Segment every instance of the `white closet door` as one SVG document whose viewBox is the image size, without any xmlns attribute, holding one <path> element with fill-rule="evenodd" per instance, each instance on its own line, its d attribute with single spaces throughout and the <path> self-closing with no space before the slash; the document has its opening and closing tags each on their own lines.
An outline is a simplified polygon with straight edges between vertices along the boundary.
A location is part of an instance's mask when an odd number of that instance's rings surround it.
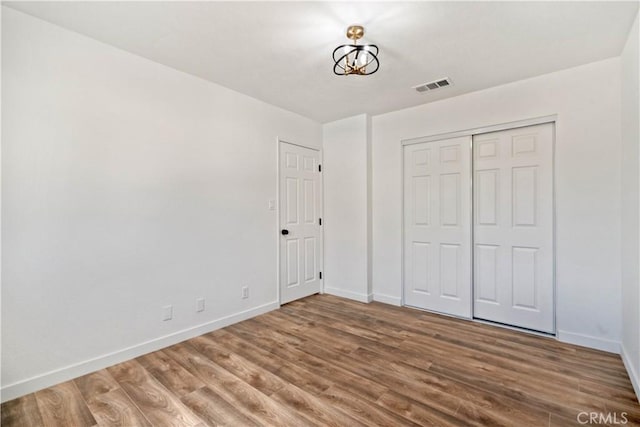
<svg viewBox="0 0 640 427">
<path fill-rule="evenodd" d="M 461 137 L 451 139 L 405 146 L 404 154 L 404 301 L 406 305 L 463 317 L 471 317 L 471 224 L 470 163 L 471 137 Z"/>
<path fill-rule="evenodd" d="M 553 124 L 538 125 L 473 136 L 474 168 L 474 317 L 549 333 L 554 333 L 553 214 Z"/>
</svg>

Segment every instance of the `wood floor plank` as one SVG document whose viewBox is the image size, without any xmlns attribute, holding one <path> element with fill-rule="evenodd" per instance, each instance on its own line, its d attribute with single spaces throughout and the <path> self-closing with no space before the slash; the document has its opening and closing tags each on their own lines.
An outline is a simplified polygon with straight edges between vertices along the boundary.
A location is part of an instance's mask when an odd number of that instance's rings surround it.
<svg viewBox="0 0 640 427">
<path fill-rule="evenodd" d="M 606 365 L 595 371 L 591 362 L 587 363 L 581 358 L 583 353 L 592 354 L 593 350 L 564 344 L 562 356 L 548 350 L 547 346 L 554 348 L 559 343 L 549 338 L 535 336 L 523 337 L 513 337 L 511 331 L 482 324 L 473 323 L 465 326 L 463 321 L 414 310 L 416 313 L 407 318 L 407 316 L 401 317 L 392 313 L 385 313 L 375 318 L 362 313 L 358 314 L 360 322 L 365 321 L 370 324 L 376 324 L 376 328 L 388 332 L 388 325 L 394 325 L 404 333 L 406 338 L 414 339 L 421 336 L 435 337 L 451 344 L 462 341 L 462 348 L 467 349 L 471 348 L 481 350 L 476 345 L 481 344 L 490 347 L 482 349 L 496 356 L 502 356 L 507 360 L 517 360 L 527 363 L 537 361 L 544 364 L 550 370 L 561 373 L 566 370 L 572 375 L 577 374 L 585 378 L 594 378 L 599 381 L 610 380 L 619 386 L 621 380 L 626 386 L 628 378 L 618 356 L 605 353 Z M 356 310 L 338 310 L 334 305 L 316 299 L 303 303 L 304 310 L 315 312 L 320 309 L 324 312 L 335 310 L 331 313 L 338 316 L 350 316 Z M 340 304 L 348 305 L 360 303 L 340 301 Z M 428 324 L 423 324 L 423 316 L 428 316 Z M 572 364 L 567 364 L 567 360 L 573 360 Z M 370 310 L 370 307 L 364 307 L 364 311 Z M 571 352 L 579 355 L 570 356 Z M 567 353 L 567 346 L 571 351 Z"/>
<path fill-rule="evenodd" d="M 322 393 L 321 397 L 334 406 L 343 410 L 367 425 L 385 427 L 408 426 L 419 426 L 415 422 L 394 413 L 375 403 L 360 398 L 349 391 L 348 389 L 338 385 L 335 385 Z"/>
<path fill-rule="evenodd" d="M 528 405 L 543 411 L 556 412 L 560 414 L 570 414 L 585 410 L 601 411 L 605 408 L 600 399 L 593 399 L 577 391 L 560 390 L 550 387 L 545 393 L 544 384 L 522 384 L 511 378 L 498 377 L 489 373 L 482 373 L 483 366 L 466 368 L 456 363 L 436 362 L 429 369 L 436 374 L 458 381 L 494 394 L 501 394 L 513 400 L 527 402 Z"/>
<path fill-rule="evenodd" d="M 449 324 L 440 324 L 434 325 L 432 321 L 429 321 L 430 328 L 438 333 L 438 337 L 450 344 L 456 344 L 468 350 L 488 351 L 491 355 L 502 356 L 507 360 L 517 358 L 522 361 L 522 356 L 527 355 L 527 360 L 547 365 L 551 362 L 560 361 L 566 365 L 567 361 L 571 361 L 574 372 L 580 372 L 587 373 L 592 372 L 595 366 L 599 366 L 599 373 L 609 375 L 615 378 L 627 378 L 624 369 L 620 369 L 617 357 L 606 357 L 605 361 L 596 363 L 588 360 L 580 350 L 573 348 L 561 355 L 554 351 L 548 352 L 539 350 L 546 345 L 553 347 L 558 343 L 554 339 L 539 337 L 536 346 L 526 345 L 507 339 L 492 339 L 488 342 L 483 339 L 483 335 L 463 330 L 459 332 L 459 327 Z M 424 329 L 426 325 L 421 321 L 415 325 L 420 329 Z"/>
<path fill-rule="evenodd" d="M 0 425 L 7 427 L 41 427 L 44 425 L 38 406 L 34 393 L 12 400 L 3 404 L 1 410 L 1 420 Z"/>
<path fill-rule="evenodd" d="M 97 421 L 99 426 L 128 427 L 151 427 L 152 425 L 122 389 L 118 388 L 107 392 L 94 395 L 91 400 L 87 402 L 89 408 Z"/>
<path fill-rule="evenodd" d="M 98 424 L 86 404 L 79 390 L 73 381 L 68 381 L 40 391 L 36 392 L 35 395 L 42 418 L 44 426 L 74 426 L 78 427 L 93 426 Z"/>
<path fill-rule="evenodd" d="M 629 404 L 612 399 L 607 399 L 605 402 L 605 408 L 606 412 L 614 413 L 619 415 L 625 413 L 625 418 L 628 420 L 627 425 L 635 425 L 640 426 L 640 405 L 634 404 Z"/>
<path fill-rule="evenodd" d="M 399 394 L 389 390 L 378 399 L 378 404 L 387 409 L 422 426 L 439 426 L 443 427 L 454 426 L 468 426 L 472 424 L 465 420 L 458 419 L 454 416 L 442 412 L 437 409 L 416 401 L 404 395 Z"/>
<path fill-rule="evenodd" d="M 208 387 L 206 386 L 182 397 L 183 403 L 187 406 L 210 426 L 236 426 L 251 427 L 260 425 L 254 420 L 243 414 L 242 410 L 229 403 L 223 398 Z"/>
<path fill-rule="evenodd" d="M 269 396 L 281 389 L 286 385 L 286 381 L 271 372 L 236 354 L 222 347 L 207 337 L 198 337 L 189 341 L 189 344 L 208 358 L 256 389 Z"/>
<path fill-rule="evenodd" d="M 119 388 L 117 381 L 106 370 L 102 370 L 75 379 L 74 381 L 82 395 L 87 402 L 91 401 L 95 396 L 106 393 Z"/>
<path fill-rule="evenodd" d="M 292 409 L 292 410 L 306 418 L 311 422 L 324 426 L 340 427 L 345 426 L 362 427 L 366 427 L 366 424 L 361 422 L 355 418 L 337 408 L 331 406 L 321 399 L 296 387 L 291 385 L 287 385 L 273 395 L 273 399 Z"/>
<path fill-rule="evenodd" d="M 309 353 L 301 351 L 297 348 L 291 347 L 281 347 L 276 339 L 264 335 L 256 335 L 254 329 L 244 324 L 237 324 L 228 328 L 229 331 L 246 340 L 257 344 L 274 354 L 297 365 L 315 372 L 321 372 L 324 377 L 335 383 L 347 385 L 361 396 L 374 400 L 386 391 L 386 387 L 376 382 L 357 375 L 347 370 L 335 366 L 330 359 L 326 360 Z"/>
<path fill-rule="evenodd" d="M 490 370 L 494 374 L 503 376 L 517 383 L 532 382 L 541 383 L 553 379 L 553 386 L 571 391 L 579 390 L 579 380 L 562 374 L 556 374 L 547 371 L 541 366 L 508 360 L 482 352 L 477 352 L 452 346 L 445 342 L 428 338 L 424 338 L 422 343 L 406 342 L 402 348 L 414 352 L 425 352 L 432 360 L 437 358 L 441 362 L 449 354 L 455 353 L 455 360 L 463 361 L 469 366 L 473 366 L 486 371 Z"/>
<path fill-rule="evenodd" d="M 596 397 L 603 396 L 608 396 L 614 400 L 618 401 L 625 404 L 634 405 L 636 404 L 638 400 L 633 389 L 633 387 L 629 382 L 628 386 L 619 386 L 615 387 L 605 383 L 601 383 L 591 380 L 580 379 L 579 388 L 581 392 L 589 394 Z"/>
<path fill-rule="evenodd" d="M 157 351 L 143 356 L 136 359 L 147 371 L 165 387 L 179 397 L 192 392 L 200 388 L 205 386 L 205 384 L 185 369 L 162 351 Z"/>
<path fill-rule="evenodd" d="M 423 340 L 428 348 L 423 350 L 425 355 L 429 355 L 430 353 L 439 349 L 441 358 L 446 360 L 446 355 L 452 353 L 461 353 L 483 363 L 487 362 L 506 372 L 512 372 L 519 373 L 525 379 L 529 376 L 542 387 L 547 383 L 560 386 L 563 385 L 568 389 L 570 393 L 577 388 L 578 383 L 578 379 L 569 375 L 564 372 L 560 374 L 556 372 L 550 372 L 546 369 L 547 365 L 536 366 L 535 362 L 526 363 L 519 361 L 513 361 L 512 358 L 503 358 L 496 356 L 486 348 L 481 351 L 472 351 L 480 349 L 472 343 L 472 336 L 467 340 L 468 347 L 466 348 L 460 343 L 452 342 L 449 337 L 450 334 L 444 334 L 441 336 L 436 335 L 422 336 Z M 418 338 L 413 341 L 420 341 Z"/>
<path fill-rule="evenodd" d="M 284 305 L 279 309 L 115 366 L 2 404 L 2 426 L 165 426 L 349 426 L 560 426 L 581 425 L 576 417 L 582 412 L 626 417 L 626 426 L 640 426 L 640 405 L 619 355 L 569 345 L 550 338 L 405 308 L 375 303 L 366 304 L 329 295 L 316 295 Z"/>
<path fill-rule="evenodd" d="M 108 368 L 109 373 L 117 380 L 121 387 L 142 412 L 147 419 L 154 425 L 168 425 L 195 426 L 202 421 L 189 410 L 179 399 L 156 380 L 135 359 Z"/>
<path fill-rule="evenodd" d="M 407 369 L 402 370 L 400 365 L 389 364 L 385 361 L 385 365 L 380 367 L 385 373 L 381 373 L 376 370 L 367 372 L 367 367 L 359 367 L 357 373 L 363 376 L 373 379 L 377 379 L 384 377 L 383 382 L 387 384 L 393 384 L 395 388 L 407 386 L 401 382 L 394 382 L 395 377 L 406 378 L 416 372 L 406 373 Z M 439 408 L 450 414 L 454 414 L 460 404 L 454 393 L 446 393 L 441 391 L 429 390 L 424 384 L 420 384 L 413 382 L 408 388 L 413 391 L 420 390 L 424 393 L 428 393 L 428 399 L 437 402 L 451 402 L 452 406 L 445 408 Z M 539 411 L 529 410 L 530 411 L 517 414 L 522 420 L 527 420 L 532 423 L 538 423 L 542 419 L 546 420 L 548 417 L 548 413 Z M 472 405 L 468 405 L 469 412 L 479 417 L 481 416 L 487 419 L 491 419 L 492 412 L 488 412 L 483 407 L 477 408 Z M 331 347 L 331 343 L 326 340 L 320 339 L 323 343 L 323 348 L 316 347 L 311 353 L 320 354 L 327 348 Z M 374 346 L 373 347 L 378 350 L 381 348 L 389 352 L 393 352 L 394 348 L 387 346 Z M 358 365 L 358 360 L 353 360 L 345 363 L 348 370 L 352 365 Z M 328 351 L 336 351 L 340 352 L 343 347 L 339 342 L 336 348 L 332 348 Z M 369 340 L 362 340 L 353 338 L 352 341 L 368 344 Z M 323 358 L 331 358 L 330 354 L 324 353 Z M 299 347 L 304 348 L 308 345 L 304 344 Z M 500 402 L 494 399 L 494 405 Z M 343 360 L 334 358 L 333 361 Z M 340 337 L 340 339 L 349 339 L 344 337 Z M 461 387 L 456 391 L 460 392 Z M 482 399 L 486 402 L 487 398 Z M 311 335 L 309 334 L 307 330 L 307 336 Z M 318 338 L 324 338 L 323 335 Z M 415 399 L 415 395 L 411 396 Z"/>
<path fill-rule="evenodd" d="M 206 383 L 208 387 L 233 405 L 243 408 L 245 414 L 259 424 L 274 425 L 291 425 L 301 426 L 318 424 L 310 422 L 254 388 L 212 361 L 208 359 L 189 344 L 178 344 L 166 350 L 168 354 L 180 363 L 187 369 Z"/>
<path fill-rule="evenodd" d="M 202 337 L 211 339 L 228 348 L 238 354 L 242 354 L 246 358 L 259 366 L 263 367 L 284 380 L 314 394 L 318 394 L 330 388 L 334 383 L 321 376 L 317 375 L 312 369 L 305 369 L 278 356 L 241 339 L 225 330 L 220 330 Z"/>
<path fill-rule="evenodd" d="M 608 379 L 602 376 L 602 371 L 594 371 L 590 365 L 589 369 L 581 370 L 578 364 L 572 363 L 568 369 L 566 359 L 560 363 L 549 363 L 549 359 L 539 359 L 532 357 L 530 348 L 514 347 L 512 342 L 489 337 L 482 334 L 471 333 L 462 328 L 445 328 L 441 325 L 419 328 L 408 325 L 393 327 L 389 330 L 389 325 L 394 325 L 378 318 L 374 319 L 359 314 L 358 319 L 348 316 L 353 316 L 353 311 L 347 312 L 336 311 L 334 306 L 333 317 L 338 318 L 340 322 L 361 322 L 365 319 L 368 324 L 374 324 L 377 331 L 382 333 L 399 334 L 406 339 L 419 340 L 423 337 L 434 338 L 459 350 L 464 351 L 471 349 L 476 350 L 475 354 L 479 357 L 484 357 L 488 354 L 502 359 L 500 363 L 519 362 L 526 366 L 533 366 L 544 365 L 544 369 L 540 370 L 538 375 L 554 374 L 554 380 L 563 377 L 574 382 L 578 378 L 591 379 L 595 378 L 601 382 Z M 315 304 L 306 304 L 303 310 L 310 311 L 315 315 L 319 309 L 326 313 L 330 306 L 325 305 L 320 308 L 314 308 Z M 625 375 L 623 384 L 616 379 L 616 385 L 629 385 Z"/>
<path fill-rule="evenodd" d="M 328 327 L 362 338 L 371 340 L 375 342 L 383 343 L 388 346 L 397 347 L 406 337 L 397 337 L 381 333 L 374 328 L 369 328 L 360 322 L 349 320 L 353 319 L 347 315 L 343 317 L 333 317 L 328 315 L 326 311 L 322 312 L 319 310 L 312 313 L 315 320 L 300 316 L 292 316 L 292 312 L 277 312 L 272 315 L 275 317 L 281 318 L 283 326 L 287 326 L 286 319 L 291 322 L 295 319 L 304 319 L 314 325 L 314 329 L 320 326 Z M 301 313 L 294 313 L 298 315 Z"/>
<path fill-rule="evenodd" d="M 606 361 L 607 367 L 611 367 L 609 363 L 618 360 L 619 356 L 613 354 L 576 346 L 569 345 L 544 337 L 523 333 L 516 333 L 512 330 L 489 325 L 435 314 L 420 310 L 408 310 L 403 307 L 391 306 L 377 302 L 366 304 L 329 295 L 319 295 L 318 298 L 296 301 L 294 303 L 321 305 L 325 307 L 329 304 L 334 307 L 342 307 L 345 312 L 353 312 L 358 311 L 389 319 L 394 319 L 406 325 L 412 322 L 429 322 L 429 327 L 440 324 L 449 325 L 454 325 L 461 328 L 460 332 L 471 331 L 483 335 L 504 339 L 509 342 L 517 342 L 532 348 L 543 348 L 546 353 L 551 354 L 557 353 L 566 356 L 578 353 L 583 357 L 592 356 L 597 360 Z"/>
<path fill-rule="evenodd" d="M 405 364 L 401 361 L 394 361 L 393 357 L 381 358 L 378 354 L 365 350 L 360 350 L 351 355 L 358 360 L 362 360 L 371 367 L 378 370 L 385 370 L 386 375 L 391 375 L 391 379 L 398 378 L 409 378 L 419 384 L 411 385 L 411 389 L 420 391 L 430 400 L 446 399 L 447 394 L 452 398 L 457 395 L 461 400 L 461 404 L 455 413 L 460 414 L 463 408 L 467 408 L 471 412 L 481 417 L 488 418 L 494 417 L 505 422 L 511 419 L 517 419 L 527 425 L 539 425 L 548 419 L 548 411 L 534 408 L 522 402 L 476 388 L 444 376 L 437 375 L 428 369 L 425 371 Z M 475 419 L 470 415 L 466 415 L 469 420 Z"/>
<path fill-rule="evenodd" d="M 443 316 L 419 310 L 412 310 L 411 318 L 424 329 L 439 325 L 453 327 L 455 331 L 477 335 L 493 337 L 500 340 L 501 344 L 515 343 L 522 346 L 523 354 L 534 352 L 541 355 L 545 358 L 559 358 L 565 361 L 570 360 L 575 363 L 589 363 L 591 368 L 596 367 L 606 370 L 612 369 L 626 378 L 626 371 L 620 361 L 619 355 L 563 343 L 551 338 L 524 333 L 519 333 L 511 330 L 490 325 Z M 404 312 L 405 308 L 390 306 L 375 302 L 365 306 L 365 310 L 375 313 L 382 305 L 385 309 L 384 315 L 392 314 L 405 323 L 409 323 Z M 332 302 L 344 304 L 346 308 L 356 304 L 359 308 L 362 303 L 341 299 L 335 302 L 336 297 L 328 296 Z"/>
<path fill-rule="evenodd" d="M 390 323 L 371 316 L 365 317 L 355 312 L 345 312 L 330 305 L 304 304 L 306 305 L 285 305 L 280 311 L 280 316 L 286 316 L 291 318 L 300 319 L 320 325 L 329 326 L 335 328 L 340 328 L 355 335 L 364 337 L 387 343 L 396 346 L 403 340 L 408 338 L 408 334 L 401 328 L 390 330 Z M 381 323 L 385 325 L 385 331 L 380 331 L 377 326 Z M 363 318 L 368 321 L 362 322 Z"/>
<path fill-rule="evenodd" d="M 520 405 L 515 402 L 504 403 L 500 397 L 487 394 L 446 378 L 440 377 L 428 371 L 418 369 L 394 360 L 392 356 L 386 356 L 360 349 L 349 356 L 341 356 L 334 358 L 335 363 L 347 367 L 351 366 L 354 372 L 365 377 L 377 380 L 388 385 L 390 389 L 399 394 L 421 403 L 451 416 L 456 416 L 465 401 L 466 419 L 481 424 L 485 420 L 491 420 L 496 424 L 504 424 L 504 420 L 501 414 L 505 412 L 529 425 L 538 425 L 542 420 L 548 420 L 548 412 Z M 316 348 L 313 352 L 318 353 L 322 349 Z"/>
</svg>

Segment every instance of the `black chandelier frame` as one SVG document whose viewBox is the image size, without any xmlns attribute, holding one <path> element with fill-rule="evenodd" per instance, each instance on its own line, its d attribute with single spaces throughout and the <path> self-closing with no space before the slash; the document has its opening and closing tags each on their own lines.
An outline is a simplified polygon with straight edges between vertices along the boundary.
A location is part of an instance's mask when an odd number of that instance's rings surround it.
<svg viewBox="0 0 640 427">
<path fill-rule="evenodd" d="M 377 45 L 371 44 L 355 45 L 357 44 L 346 44 L 337 47 L 333 52 L 334 65 L 333 70 L 335 75 L 371 75 L 378 71 L 379 65 L 378 55 L 379 51 Z M 358 66 L 358 59 L 361 54 L 367 54 L 367 63 Z"/>
</svg>

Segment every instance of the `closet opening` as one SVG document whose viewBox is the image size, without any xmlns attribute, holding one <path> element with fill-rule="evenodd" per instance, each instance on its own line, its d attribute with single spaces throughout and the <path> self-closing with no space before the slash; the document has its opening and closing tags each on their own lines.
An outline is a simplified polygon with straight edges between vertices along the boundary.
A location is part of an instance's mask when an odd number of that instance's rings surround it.
<svg viewBox="0 0 640 427">
<path fill-rule="evenodd" d="M 548 334 L 555 334 L 554 154 L 555 116 L 467 131 L 403 141 L 403 305 L 464 318 L 482 320 Z"/>
</svg>

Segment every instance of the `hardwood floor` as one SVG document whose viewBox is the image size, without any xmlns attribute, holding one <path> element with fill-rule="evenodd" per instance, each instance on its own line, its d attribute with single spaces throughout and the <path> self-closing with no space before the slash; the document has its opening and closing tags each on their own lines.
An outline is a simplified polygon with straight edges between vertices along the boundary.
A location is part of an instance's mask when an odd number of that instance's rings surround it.
<svg viewBox="0 0 640 427">
<path fill-rule="evenodd" d="M 327 295 L 317 295 L 285 305 L 281 309 L 3 404 L 1 426 L 244 426 L 276 425 L 291 426 L 450 426 L 471 425 L 494 426 L 556 426 L 579 425 L 577 417 L 581 412 L 603 414 L 611 425 L 628 419 L 627 425 L 640 425 L 640 407 L 619 356 L 509 330 L 378 303 L 363 304 Z M 581 420 L 588 420 L 589 414 L 583 414 Z"/>
</svg>

